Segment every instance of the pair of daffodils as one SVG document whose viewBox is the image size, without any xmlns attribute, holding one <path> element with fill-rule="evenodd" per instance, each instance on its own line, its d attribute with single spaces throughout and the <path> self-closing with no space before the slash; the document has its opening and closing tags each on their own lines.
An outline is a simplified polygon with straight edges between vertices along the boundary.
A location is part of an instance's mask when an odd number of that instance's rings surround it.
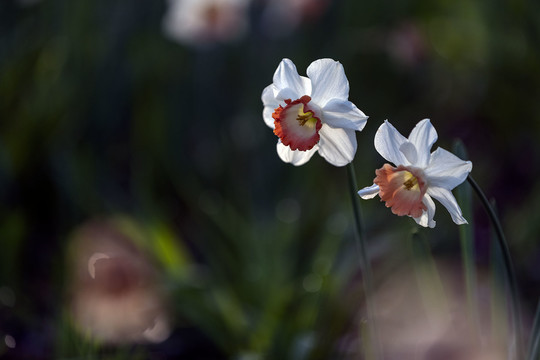
<svg viewBox="0 0 540 360">
<path fill-rule="evenodd" d="M 300 76 L 291 60 L 283 59 L 275 72 L 272 84 L 263 89 L 262 100 L 264 105 L 263 116 L 265 122 L 279 138 L 276 151 L 283 161 L 298 166 L 304 164 L 317 152 L 330 163 L 336 166 L 344 166 L 353 160 L 357 147 L 355 131 L 361 131 L 366 124 L 368 117 L 348 100 L 349 84 L 342 65 L 331 59 L 322 59 L 312 62 L 307 70 L 307 77 Z M 385 164 L 377 170 L 373 185 L 362 189 L 357 193 L 364 199 L 370 199 L 378 194 L 395 215 L 410 216 L 421 226 L 434 228 L 435 205 L 433 199 L 437 199 L 448 211 L 456 224 L 467 224 L 451 191 L 466 179 L 472 168 L 472 162 L 462 160 L 442 148 L 438 148 L 431 154 L 431 149 L 437 138 L 437 132 L 427 118 L 418 123 L 406 139 L 387 120 L 379 127 L 374 140 L 375 147 L 381 156 L 395 165 Z"/>
</svg>

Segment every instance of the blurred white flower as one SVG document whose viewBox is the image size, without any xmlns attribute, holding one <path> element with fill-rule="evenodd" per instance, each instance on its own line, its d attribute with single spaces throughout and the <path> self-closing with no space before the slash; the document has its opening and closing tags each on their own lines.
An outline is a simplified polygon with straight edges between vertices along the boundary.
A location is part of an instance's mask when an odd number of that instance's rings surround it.
<svg viewBox="0 0 540 360">
<path fill-rule="evenodd" d="M 249 4 L 249 0 L 169 0 L 169 5 L 168 10 L 163 19 L 163 27 L 166 35 L 178 42 L 189 45 L 202 46 L 217 42 L 230 42 L 236 40 L 244 35 L 248 28 L 248 21 L 247 12 Z"/>
<path fill-rule="evenodd" d="M 150 262 L 137 248 L 130 239 L 110 222 L 93 222 L 83 226 L 76 234 L 69 253 L 72 270 L 71 289 L 72 294 L 71 303 L 72 315 L 77 327 L 84 333 L 106 343 L 149 342 L 160 342 L 168 337 L 170 330 L 163 294 L 159 286 L 156 271 Z"/>
<path fill-rule="evenodd" d="M 434 228 L 436 223 L 433 219 L 435 212 L 435 206 L 432 197 L 438 200 L 449 212 L 454 222 L 459 225 L 468 223 L 463 217 L 459 206 L 451 191 L 465 180 L 472 169 L 472 162 L 464 161 L 442 148 L 438 148 L 431 154 L 430 149 L 437 139 L 436 131 L 428 119 L 424 119 L 417 124 L 410 134 L 408 139 L 403 136 L 387 121 L 382 124 L 375 135 L 375 148 L 386 160 L 393 163 L 397 168 L 385 163 L 381 169 L 376 170 L 376 177 L 372 186 L 362 189 L 357 193 L 364 199 L 370 199 L 378 194 L 395 215 L 401 216 L 406 215 L 414 218 L 419 225 Z"/>
<path fill-rule="evenodd" d="M 349 83 L 345 74 L 342 64 L 331 59 L 323 59 L 317 60 L 310 64 L 307 70 L 308 77 L 300 76 L 293 62 L 288 59 L 283 59 L 279 65 L 273 77 L 273 83 L 264 89 L 262 95 L 262 101 L 264 106 L 263 119 L 268 126 L 274 129 L 274 133 L 280 138 L 277 145 L 277 151 L 279 156 L 283 161 L 298 166 L 307 162 L 316 151 L 330 163 L 336 166 L 343 166 L 351 162 L 355 155 L 357 147 L 355 131 L 362 131 L 367 121 L 367 116 L 348 100 L 349 90 Z"/>
</svg>

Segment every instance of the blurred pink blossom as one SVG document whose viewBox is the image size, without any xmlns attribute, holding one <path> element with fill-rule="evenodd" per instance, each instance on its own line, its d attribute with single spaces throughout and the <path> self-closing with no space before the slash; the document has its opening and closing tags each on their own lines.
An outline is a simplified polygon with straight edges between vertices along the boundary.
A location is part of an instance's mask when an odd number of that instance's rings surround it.
<svg viewBox="0 0 540 360">
<path fill-rule="evenodd" d="M 505 317 L 506 310 L 498 301 L 487 298 L 479 298 L 483 305 L 477 309 L 478 321 L 472 318 L 468 310 L 467 295 L 464 290 L 460 269 L 451 264 L 438 262 L 436 267 L 427 262 L 419 262 L 414 265 L 402 265 L 380 282 L 374 295 L 377 310 L 374 317 L 384 360 L 503 360 L 507 358 L 505 339 L 500 339 L 500 333 L 508 330 L 507 324 L 499 323 L 501 327 L 493 331 L 494 317 Z M 492 293 L 500 296 L 501 289 L 493 283 L 486 273 L 481 272 L 478 279 L 479 293 Z M 359 346 L 356 341 L 357 335 L 351 334 L 344 341 L 343 351 L 352 352 Z"/>
<path fill-rule="evenodd" d="M 423 61 L 427 55 L 427 47 L 425 37 L 420 28 L 414 22 L 403 22 L 389 33 L 385 43 L 387 52 L 398 64 L 408 67 L 413 67 Z"/>
<path fill-rule="evenodd" d="M 167 338 L 170 330 L 163 294 L 160 288 L 156 270 L 152 264 L 126 235 L 110 221 L 95 221 L 83 225 L 75 234 L 69 253 L 69 261 L 71 269 L 71 305 L 72 315 L 76 325 L 82 332 L 94 338 L 107 343 L 146 342 L 160 342 Z"/>
</svg>

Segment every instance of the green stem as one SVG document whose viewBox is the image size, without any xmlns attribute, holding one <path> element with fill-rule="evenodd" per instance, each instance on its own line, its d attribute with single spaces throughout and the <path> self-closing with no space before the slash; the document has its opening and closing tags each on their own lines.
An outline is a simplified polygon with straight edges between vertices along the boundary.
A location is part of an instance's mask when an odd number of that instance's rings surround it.
<svg viewBox="0 0 540 360">
<path fill-rule="evenodd" d="M 464 271 L 465 284 L 467 300 L 468 314 L 474 325 L 476 330 L 476 334 L 480 335 L 480 323 L 478 311 L 479 311 L 478 303 L 476 273 L 474 254 L 474 243 L 471 241 L 472 237 L 470 233 L 470 229 L 463 229 L 466 227 L 461 225 L 460 230 L 461 253 Z"/>
<path fill-rule="evenodd" d="M 462 259 L 467 300 L 468 316 L 474 324 L 478 341 L 480 340 L 481 332 L 481 328 L 479 316 L 479 310 L 477 288 L 477 276 L 475 264 L 474 226 L 471 222 L 468 226 L 459 226 Z M 472 191 L 470 186 L 459 186 L 456 190 L 456 197 L 463 213 L 463 216 L 468 219 L 472 219 Z M 466 149 L 463 143 L 459 139 L 453 143 L 453 152 L 460 158 L 466 160 L 468 157 Z"/>
<path fill-rule="evenodd" d="M 511 309 L 514 332 L 517 359 L 523 359 L 522 329 L 517 282 L 514 269 L 506 239 L 500 222 L 493 208 L 484 193 L 474 179 L 469 175 L 467 180 L 480 199 L 486 211 L 495 230 L 503 258 L 504 266 L 510 289 L 511 301 Z"/>
<path fill-rule="evenodd" d="M 360 205 L 358 199 L 356 177 L 353 163 L 351 162 L 347 168 L 351 200 L 353 209 L 356 234 L 355 238 L 357 250 L 359 257 L 360 268 L 362 273 L 363 287 L 366 300 L 367 316 L 371 342 L 373 345 L 373 358 L 378 360 L 380 351 L 374 315 L 375 315 L 375 307 L 373 294 L 374 294 L 371 268 L 367 251 L 367 246 Z"/>
</svg>

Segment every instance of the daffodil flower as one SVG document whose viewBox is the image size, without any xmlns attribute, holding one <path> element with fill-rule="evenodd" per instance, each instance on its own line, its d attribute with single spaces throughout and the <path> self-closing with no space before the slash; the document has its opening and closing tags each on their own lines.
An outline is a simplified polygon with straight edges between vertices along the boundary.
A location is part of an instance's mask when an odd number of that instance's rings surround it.
<svg viewBox="0 0 540 360">
<path fill-rule="evenodd" d="M 381 168 L 375 171 L 374 185 L 362 189 L 357 193 L 364 199 L 369 199 L 374 197 L 378 194 L 394 214 L 401 216 L 406 215 L 413 217 L 418 224 L 425 227 L 434 228 L 436 223 L 433 219 L 435 212 L 435 204 L 432 198 L 436 199 L 447 209 L 455 223 L 459 225 L 467 223 L 456 200 L 451 191 L 465 180 L 472 169 L 472 162 L 464 161 L 442 148 L 437 148 L 434 152 L 430 153 L 431 148 L 437 139 L 437 132 L 427 118 L 418 123 L 409 135 L 408 139 L 403 136 L 386 120 L 380 127 L 375 136 L 375 149 L 388 161 L 392 163 L 397 167 L 386 164 Z"/>
<path fill-rule="evenodd" d="M 353 160 L 357 147 L 355 131 L 361 131 L 367 122 L 367 116 L 348 100 L 349 86 L 342 64 L 331 59 L 320 59 L 311 63 L 307 70 L 308 77 L 300 76 L 293 62 L 288 59 L 283 59 L 274 74 L 273 83 L 264 89 L 262 95 L 262 101 L 264 106 L 263 117 L 266 124 L 273 129 L 275 134 L 279 137 L 277 148 L 278 155 L 283 161 L 298 166 L 307 162 L 316 151 L 330 163 L 336 166 L 344 166 Z"/>
</svg>

